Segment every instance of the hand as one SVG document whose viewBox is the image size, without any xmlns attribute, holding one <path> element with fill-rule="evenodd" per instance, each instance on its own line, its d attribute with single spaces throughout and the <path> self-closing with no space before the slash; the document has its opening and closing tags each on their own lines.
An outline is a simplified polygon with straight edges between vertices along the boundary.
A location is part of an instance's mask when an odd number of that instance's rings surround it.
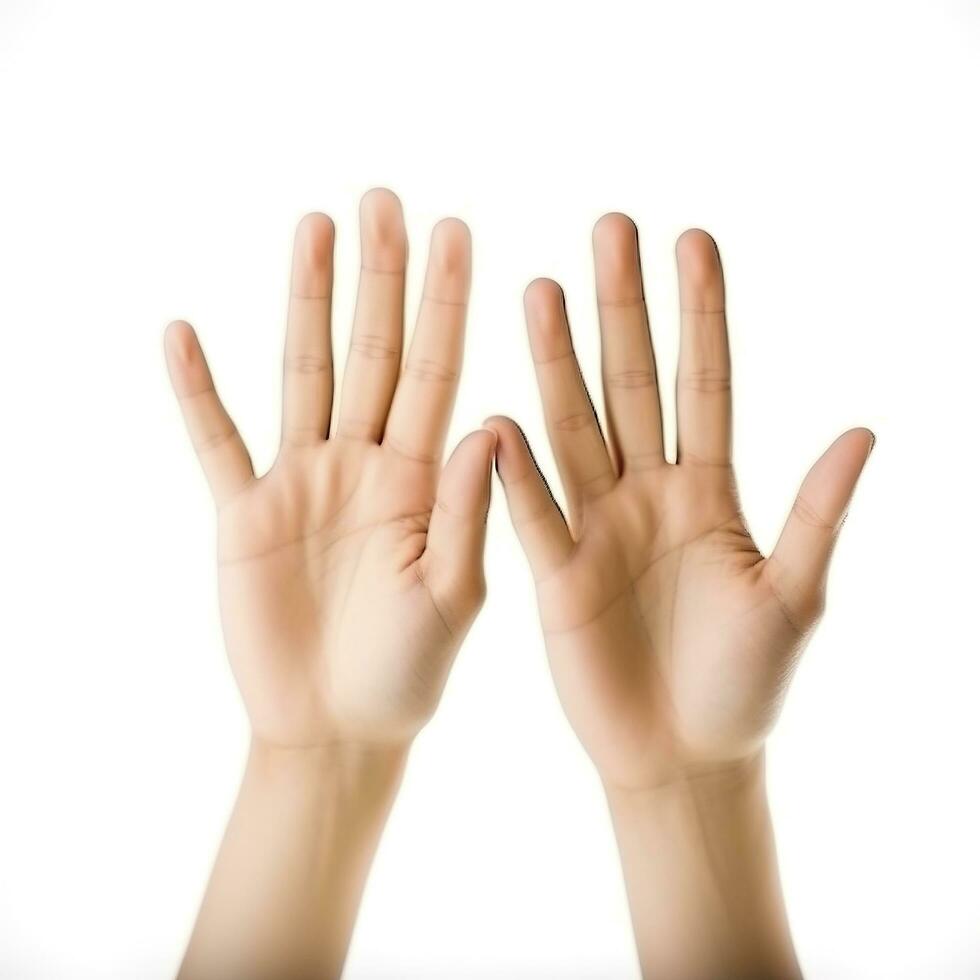
<svg viewBox="0 0 980 980">
<path fill-rule="evenodd" d="M 666 461 L 656 371 L 644 303 L 636 228 L 626 216 L 609 214 L 596 225 L 594 243 L 608 440 L 603 437 L 576 362 L 560 287 L 544 279 L 530 284 L 525 299 L 530 341 L 550 439 L 569 506 L 567 524 L 550 494 L 515 423 L 500 417 L 486 423 L 498 433 L 497 462 L 515 527 L 532 568 L 550 663 L 565 711 L 608 787 L 648 789 L 690 774 L 724 770 L 756 757 L 775 719 L 794 665 L 822 612 L 827 565 L 848 501 L 874 440 L 868 429 L 854 429 L 840 436 L 809 472 L 773 554 L 764 559 L 752 540 L 740 510 L 731 463 L 730 373 L 721 264 L 714 242 L 704 231 L 687 231 L 677 243 L 681 315 L 681 339 L 677 386 L 678 448 L 676 465 Z"/>
<path fill-rule="evenodd" d="M 181 977 L 338 977 L 342 969 L 368 869 L 401 777 L 408 745 L 437 705 L 451 661 L 483 599 L 482 554 L 494 433 L 485 431 L 464 438 L 443 470 L 440 463 L 461 365 L 471 257 L 468 230 L 458 220 L 441 221 L 433 233 L 423 297 L 412 344 L 401 372 L 407 242 L 399 201 L 388 191 L 366 194 L 361 207 L 362 266 L 349 357 L 336 421 L 332 426 L 333 380 L 330 328 L 334 228 L 323 214 L 305 217 L 296 234 L 286 341 L 281 448 L 271 471 L 257 479 L 242 440 L 220 402 L 195 334 L 186 323 L 171 324 L 165 342 L 171 377 L 217 505 L 220 604 L 228 653 L 252 723 L 252 744 L 240 791 L 185 955 Z"/>
<path fill-rule="evenodd" d="M 455 218 L 440 222 L 433 231 L 423 297 L 411 346 L 401 372 L 407 243 L 400 203 L 389 191 L 368 192 L 361 205 L 362 264 L 351 343 L 337 417 L 332 426 L 333 376 L 330 332 L 334 227 L 329 217 L 312 213 L 301 222 L 296 235 L 286 338 L 281 448 L 271 471 L 257 479 L 242 439 L 221 404 L 195 334 L 186 322 L 170 324 L 165 345 L 171 378 L 217 506 L 220 605 L 228 653 L 257 741 L 283 747 L 318 746 L 340 741 L 388 746 L 408 743 L 434 711 L 453 658 L 483 599 L 482 554 L 494 433 L 483 430 L 465 437 L 443 470 L 441 460 L 462 361 L 464 325 L 470 277 L 470 242 L 468 228 Z"/>
</svg>

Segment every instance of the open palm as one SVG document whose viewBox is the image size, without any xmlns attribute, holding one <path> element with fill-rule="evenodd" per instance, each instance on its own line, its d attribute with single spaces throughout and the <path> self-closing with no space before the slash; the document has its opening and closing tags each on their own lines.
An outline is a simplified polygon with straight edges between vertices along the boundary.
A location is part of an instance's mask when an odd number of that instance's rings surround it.
<svg viewBox="0 0 980 980">
<path fill-rule="evenodd" d="M 337 418 L 332 425 L 333 375 L 330 329 L 334 231 L 326 215 L 309 215 L 299 226 L 295 245 L 285 354 L 282 445 L 271 471 L 257 479 L 242 440 L 219 400 L 192 328 L 180 321 L 169 328 L 166 347 L 172 380 L 218 507 L 219 599 L 228 652 L 256 737 L 277 745 L 304 746 L 345 739 L 374 743 L 404 742 L 419 730 L 436 707 L 453 657 L 483 599 L 482 555 L 493 432 L 481 431 L 465 438 L 443 470 L 441 459 L 462 361 L 464 324 L 470 274 L 469 231 L 452 218 L 435 226 L 416 331 L 402 371 L 406 239 L 399 201 L 387 190 L 366 194 L 361 207 L 362 267 L 351 343 Z"/>
<path fill-rule="evenodd" d="M 574 355 L 561 289 L 546 279 L 531 284 L 525 297 L 530 339 L 550 439 L 568 502 L 567 523 L 550 494 L 515 423 L 502 417 L 488 422 L 498 434 L 497 458 L 513 521 L 532 568 L 551 667 L 569 719 L 607 782 L 624 788 L 658 785 L 683 773 L 735 764 L 756 754 L 776 716 L 794 663 L 822 610 L 825 575 L 836 533 L 873 439 L 868 429 L 854 429 L 842 435 L 810 470 L 774 553 L 765 559 L 754 545 L 741 515 L 731 463 L 730 371 L 722 273 L 715 242 L 702 231 L 685 232 L 677 247 L 681 308 L 681 345 L 677 383 L 678 448 L 676 465 L 666 461 L 656 371 L 646 314 L 635 225 L 623 215 L 608 215 L 597 224 L 594 239 L 608 441 L 602 434 Z"/>
</svg>

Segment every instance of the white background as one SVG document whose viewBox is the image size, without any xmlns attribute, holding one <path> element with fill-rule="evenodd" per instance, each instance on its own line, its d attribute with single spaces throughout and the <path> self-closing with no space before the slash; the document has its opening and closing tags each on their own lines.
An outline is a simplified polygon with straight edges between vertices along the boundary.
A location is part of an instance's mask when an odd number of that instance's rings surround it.
<svg viewBox="0 0 980 980">
<path fill-rule="evenodd" d="M 410 299 L 417 297 L 427 231 L 440 215 L 460 214 L 473 228 L 476 263 L 466 374 L 453 429 L 459 436 L 494 411 L 519 418 L 551 475 L 519 305 L 526 281 L 545 274 L 564 283 L 587 378 L 598 376 L 589 229 L 604 210 L 625 209 L 639 222 L 661 374 L 669 379 L 676 351 L 673 239 L 690 224 L 711 229 L 726 260 L 736 381 L 736 457 L 744 506 L 762 548 L 770 547 L 805 468 L 840 430 L 865 423 L 879 438 L 839 546 L 827 617 L 804 659 L 770 748 L 770 784 L 787 900 L 803 966 L 812 978 L 980 977 L 980 732 L 977 609 L 978 144 L 980 16 L 973 2 L 572 4 L 83 4 L 2 0 L 0 19 L 0 416 L 4 438 L 0 538 L 0 977 L 164 978 L 176 968 L 237 784 L 248 733 L 220 640 L 214 584 L 212 509 L 165 378 L 160 331 L 175 316 L 197 324 L 224 397 L 262 467 L 274 458 L 289 246 L 295 221 L 308 209 L 327 210 L 338 222 L 337 350 L 343 351 L 355 285 L 357 197 L 371 185 L 388 184 L 403 197 L 414 251 Z M 488 603 L 461 655 L 437 717 L 419 740 L 370 882 L 349 960 L 348 977 L 637 978 L 614 842 L 597 783 L 558 706 L 547 674 L 528 575 L 497 495 L 491 519 Z"/>
</svg>

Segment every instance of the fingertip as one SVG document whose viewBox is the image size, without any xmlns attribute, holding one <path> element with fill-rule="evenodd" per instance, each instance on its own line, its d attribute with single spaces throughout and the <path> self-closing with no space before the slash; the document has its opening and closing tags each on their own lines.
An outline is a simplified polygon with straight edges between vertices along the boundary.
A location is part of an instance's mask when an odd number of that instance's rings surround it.
<svg viewBox="0 0 980 980">
<path fill-rule="evenodd" d="M 485 426 L 468 433 L 461 438 L 450 455 L 450 460 L 458 456 L 483 455 L 491 455 L 496 445 L 497 433 Z"/>
<path fill-rule="evenodd" d="M 485 514 L 489 492 L 489 480 L 497 434 L 485 428 L 471 431 L 459 441 L 446 464 L 439 485 L 439 497 L 445 510 L 459 517 L 479 513 Z"/>
<path fill-rule="evenodd" d="M 402 206 L 398 197 L 387 188 L 373 188 L 364 194 L 360 203 L 360 227 L 363 257 L 366 265 L 379 271 L 392 272 L 403 271 L 407 257 L 407 243 Z"/>
<path fill-rule="evenodd" d="M 869 429 L 861 427 L 848 430 L 837 437 L 809 469 L 799 495 L 805 502 L 805 508 L 819 515 L 827 526 L 837 526 L 846 510 L 867 461 L 873 442 L 873 434 Z"/>
<path fill-rule="evenodd" d="M 678 238 L 675 247 L 677 254 L 694 258 L 710 258 L 718 253 L 717 245 L 713 237 L 706 230 L 696 227 L 686 229 Z"/>
<path fill-rule="evenodd" d="M 446 216 L 435 223 L 433 230 L 433 238 L 445 242 L 468 246 L 471 241 L 471 230 L 464 220 L 454 216 Z"/>
<path fill-rule="evenodd" d="M 839 435 L 830 448 L 833 450 L 845 453 L 856 460 L 864 461 L 870 454 L 876 442 L 876 437 L 873 431 L 865 427 L 855 427 Z"/>
<path fill-rule="evenodd" d="M 490 438 L 490 448 L 491 452 L 495 451 L 498 440 L 498 436 L 497 432 L 494 428 L 487 426 L 483 426 L 479 432 L 488 434 Z"/>
<path fill-rule="evenodd" d="M 530 457 L 530 451 L 525 437 L 519 425 L 511 418 L 501 415 L 488 417 L 484 422 L 484 427 L 493 431 L 496 435 L 495 454 L 498 472 L 503 480 L 519 479 L 521 475 L 527 471 L 527 461 Z"/>
<path fill-rule="evenodd" d="M 335 225 L 331 217 L 321 212 L 309 212 L 301 218 L 297 225 L 295 237 L 297 245 L 305 247 L 308 258 L 321 261 L 329 257 L 332 251 L 335 235 Z"/>
<path fill-rule="evenodd" d="M 545 310 L 551 309 L 557 304 L 563 303 L 563 292 L 561 286 L 555 281 L 549 278 L 540 277 L 531 281 L 527 286 L 524 292 L 524 301 L 525 309 L 530 313 L 539 313 Z"/>
<path fill-rule="evenodd" d="M 677 240 L 675 250 L 678 264 L 694 284 L 706 284 L 714 278 L 720 265 L 720 254 L 714 238 L 707 232 L 699 228 L 690 228 L 681 234 Z"/>
<path fill-rule="evenodd" d="M 469 295 L 471 272 L 471 245 L 469 228 L 458 218 L 444 218 L 435 225 L 431 234 L 423 298 L 444 304 L 465 305 Z"/>
<path fill-rule="evenodd" d="M 468 277 L 470 264 L 471 234 L 469 227 L 460 219 L 453 217 L 446 217 L 437 222 L 433 228 L 430 243 L 430 264 L 434 270 L 448 276 L 459 275 Z"/>
<path fill-rule="evenodd" d="M 706 232 L 696 227 L 684 232 L 676 242 L 676 255 L 682 312 L 695 313 L 718 313 L 725 309 L 725 292 L 720 255 L 714 239 Z"/>
<path fill-rule="evenodd" d="M 197 341 L 194 329 L 186 320 L 175 320 L 168 324 L 164 332 L 164 345 L 168 358 L 173 358 L 177 363 L 186 364 L 191 362 L 197 346 Z"/>
<path fill-rule="evenodd" d="M 292 295 L 305 298 L 328 298 L 331 292 L 332 280 L 332 269 L 335 234 L 334 222 L 328 215 L 318 212 L 311 212 L 304 216 L 297 225 L 294 241 L 294 251 L 292 277 Z"/>
<path fill-rule="evenodd" d="M 400 217 L 403 211 L 402 204 L 399 197 L 391 189 L 381 186 L 368 189 L 362 196 L 359 207 L 362 217 L 366 215 L 374 215 L 392 217 Z"/>
<path fill-rule="evenodd" d="M 638 235 L 638 230 L 634 221 L 627 214 L 620 212 L 609 212 L 600 217 L 596 222 L 593 228 L 593 242 L 597 248 L 602 247 L 629 245 L 636 242 Z"/>
<path fill-rule="evenodd" d="M 297 224 L 296 236 L 316 241 L 333 238 L 335 231 L 335 225 L 333 219 L 325 213 L 314 211 L 305 214 Z"/>
<path fill-rule="evenodd" d="M 642 301 L 643 295 L 640 273 L 638 230 L 634 222 L 625 214 L 614 212 L 601 217 L 593 230 L 593 249 L 595 258 L 597 298 L 600 306 L 607 303 L 619 304 Z"/>
<path fill-rule="evenodd" d="M 483 454 L 490 457 L 494 454 L 498 439 L 497 432 L 486 425 L 467 434 L 461 441 L 460 446 L 466 445 L 472 446 L 474 451 L 478 450 Z"/>
<path fill-rule="evenodd" d="M 165 358 L 172 385 L 178 396 L 183 397 L 204 390 L 212 385 L 210 372 L 196 333 L 191 325 L 183 320 L 176 320 L 167 325 L 164 335 Z"/>
<path fill-rule="evenodd" d="M 514 437 L 523 438 L 519 427 L 513 419 L 503 415 L 495 415 L 484 419 L 483 426 L 486 430 L 493 431 L 498 447 L 501 443 L 511 441 Z"/>
<path fill-rule="evenodd" d="M 564 310 L 564 294 L 559 284 L 553 280 L 545 278 L 539 278 L 532 281 L 527 287 L 524 294 L 524 306 L 528 330 L 532 338 L 535 359 L 552 357 L 555 352 L 552 348 L 559 344 L 567 332 Z"/>
<path fill-rule="evenodd" d="M 876 434 L 870 429 L 866 427 L 857 427 L 848 431 L 845 435 L 852 436 L 860 439 L 866 444 L 868 455 L 873 449 L 877 440 Z"/>
<path fill-rule="evenodd" d="M 165 329 L 165 336 L 168 340 L 183 334 L 189 334 L 193 335 L 194 329 L 188 321 L 180 319 L 176 319 L 168 323 Z"/>
<path fill-rule="evenodd" d="M 502 415 L 492 415 L 487 417 L 483 421 L 483 426 L 488 427 L 503 426 L 509 424 L 515 424 L 509 417 Z"/>
</svg>

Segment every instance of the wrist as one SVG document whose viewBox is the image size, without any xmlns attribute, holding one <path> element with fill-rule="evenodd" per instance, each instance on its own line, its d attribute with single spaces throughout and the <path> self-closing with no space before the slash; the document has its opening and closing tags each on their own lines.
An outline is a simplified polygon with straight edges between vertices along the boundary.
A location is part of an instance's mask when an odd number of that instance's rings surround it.
<svg viewBox="0 0 980 980">
<path fill-rule="evenodd" d="M 783 905 L 766 791 L 764 756 L 760 754 L 725 766 L 683 767 L 671 778 L 643 788 L 605 787 L 620 849 L 644 976 L 785 978 L 799 976 Z"/>
<path fill-rule="evenodd" d="M 626 786 L 601 778 L 608 803 L 613 813 L 638 809 L 648 812 L 675 808 L 680 800 L 686 804 L 685 809 L 696 808 L 726 809 L 765 800 L 766 795 L 764 751 L 760 751 L 742 759 L 721 763 L 693 763 L 679 764 L 664 773 L 658 780 L 645 784 Z"/>
<path fill-rule="evenodd" d="M 644 841 L 644 846 L 673 848 L 676 858 L 684 856 L 696 864 L 705 853 L 719 855 L 738 851 L 742 857 L 765 853 L 771 833 L 765 774 L 764 754 L 760 754 L 731 764 L 681 767 L 670 778 L 646 787 L 605 786 L 607 801 L 619 839 L 635 837 Z"/>
<path fill-rule="evenodd" d="M 246 778 L 251 778 L 288 792 L 292 788 L 302 787 L 336 806 L 370 806 L 375 804 L 386 809 L 399 786 L 408 755 L 408 745 L 381 745 L 340 740 L 306 746 L 291 746 L 272 743 L 253 737 L 246 767 Z"/>
</svg>

